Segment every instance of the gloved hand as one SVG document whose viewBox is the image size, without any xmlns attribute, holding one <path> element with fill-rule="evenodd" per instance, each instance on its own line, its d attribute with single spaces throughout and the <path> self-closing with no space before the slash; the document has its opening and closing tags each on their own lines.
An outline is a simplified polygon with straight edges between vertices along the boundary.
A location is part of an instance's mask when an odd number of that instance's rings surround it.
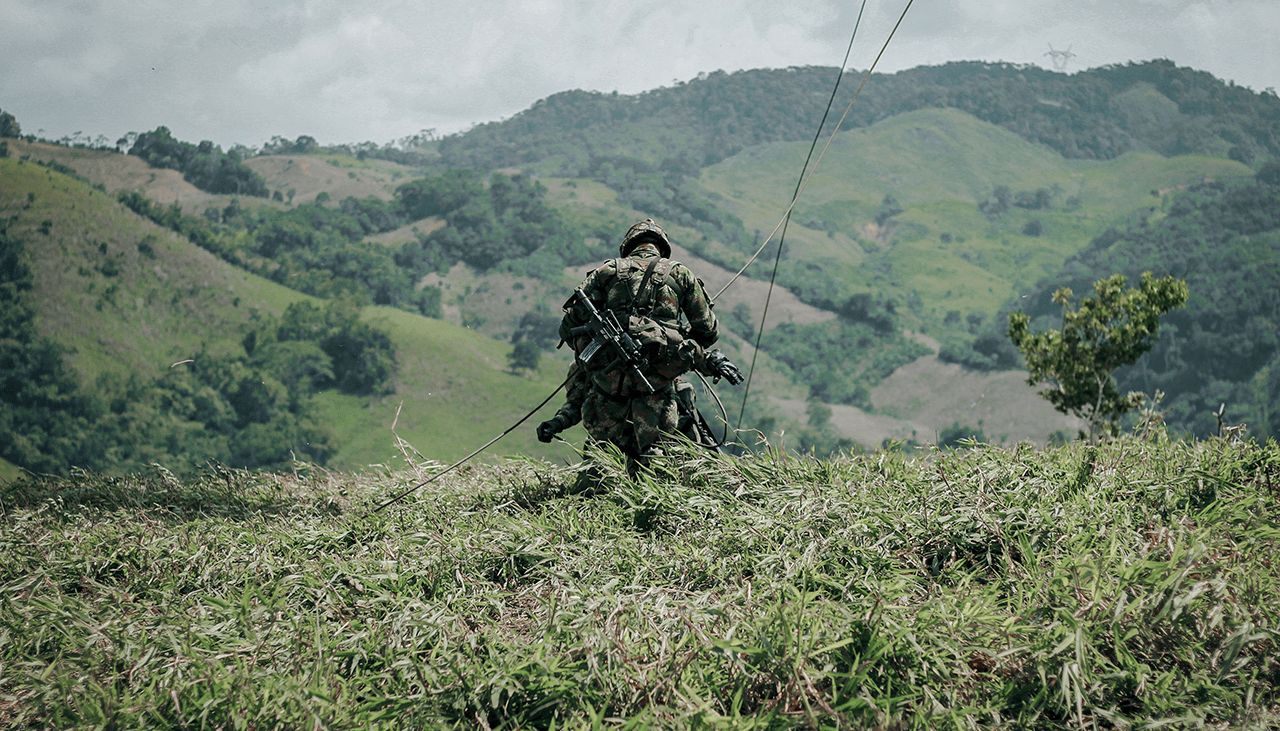
<svg viewBox="0 0 1280 731">
<path fill-rule="evenodd" d="M 538 440 L 543 443 L 550 443 L 555 435 L 564 430 L 563 424 L 558 416 L 550 420 L 545 421 L 539 424 L 536 430 Z"/>
<path fill-rule="evenodd" d="M 725 378 L 732 385 L 737 385 L 743 382 L 744 377 L 740 369 L 734 364 L 719 350 L 708 352 L 706 358 L 706 363 L 714 382 L 718 383 L 721 377 Z"/>
</svg>

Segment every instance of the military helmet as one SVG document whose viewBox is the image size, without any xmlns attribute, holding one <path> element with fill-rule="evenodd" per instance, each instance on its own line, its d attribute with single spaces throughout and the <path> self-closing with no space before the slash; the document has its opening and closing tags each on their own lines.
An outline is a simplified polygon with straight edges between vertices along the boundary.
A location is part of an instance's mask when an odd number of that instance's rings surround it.
<svg viewBox="0 0 1280 731">
<path fill-rule="evenodd" d="M 671 245 L 666 233 L 659 225 L 650 218 L 637 223 L 630 227 L 624 236 L 619 248 L 620 256 L 627 256 L 630 251 L 637 246 L 647 241 L 652 241 L 658 249 L 661 256 L 668 259 L 671 254 Z"/>
</svg>

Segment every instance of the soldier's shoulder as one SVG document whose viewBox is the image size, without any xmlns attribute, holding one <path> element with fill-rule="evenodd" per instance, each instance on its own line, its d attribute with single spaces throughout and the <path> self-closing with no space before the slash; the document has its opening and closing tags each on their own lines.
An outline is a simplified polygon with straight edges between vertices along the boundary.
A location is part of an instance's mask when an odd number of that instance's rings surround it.
<svg viewBox="0 0 1280 731">
<path fill-rule="evenodd" d="M 676 277 L 689 282 L 698 281 L 699 279 L 688 266 L 678 261 L 673 260 L 670 268 L 670 272 L 669 276 Z"/>
<path fill-rule="evenodd" d="M 603 276 L 611 276 L 616 275 L 618 263 L 616 259 L 611 259 L 603 262 L 598 266 L 587 273 L 587 279 L 597 279 Z"/>
</svg>

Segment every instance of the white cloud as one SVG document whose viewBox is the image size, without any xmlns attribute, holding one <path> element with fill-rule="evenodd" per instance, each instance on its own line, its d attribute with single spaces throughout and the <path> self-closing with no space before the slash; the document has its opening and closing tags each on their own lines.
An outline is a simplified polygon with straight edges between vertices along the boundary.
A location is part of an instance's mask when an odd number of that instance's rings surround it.
<svg viewBox="0 0 1280 731">
<path fill-rule="evenodd" d="M 288 0 L 267 4 L 238 0 L 216 2 L 0 0 L 0 103 L 29 129 L 47 128 L 54 137 L 97 124 L 110 136 L 166 124 L 182 139 L 259 143 L 275 135 L 313 134 L 324 142 L 392 139 L 431 126 L 446 132 L 518 112 L 544 96 L 574 88 L 633 93 L 690 78 L 704 71 L 839 63 L 860 4 L 837 0 L 716 0 L 475 0 L 471 2 L 371 0 L 358 6 L 336 0 Z M 1000 60 L 1049 66 L 1048 44 L 1077 53 L 1070 69 L 1164 56 L 1259 89 L 1276 85 L 1280 4 L 1269 0 L 924 0 L 916 2 L 880 64 L 883 72 L 952 60 Z M 906 2 L 869 3 L 850 64 L 863 70 L 872 62 Z"/>
</svg>

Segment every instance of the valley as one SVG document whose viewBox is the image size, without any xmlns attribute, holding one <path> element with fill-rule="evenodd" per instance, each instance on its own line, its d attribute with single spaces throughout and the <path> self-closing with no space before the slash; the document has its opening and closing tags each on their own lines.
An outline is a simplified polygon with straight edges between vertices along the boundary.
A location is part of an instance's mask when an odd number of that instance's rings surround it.
<svg viewBox="0 0 1280 731">
<path fill-rule="evenodd" d="M 352 470 L 406 459 L 389 432 L 398 409 L 397 433 L 428 460 L 448 462 L 495 435 L 557 387 L 570 358 L 545 337 L 568 293 L 589 269 L 615 254 L 617 238 L 630 222 L 654 216 L 673 234 L 673 255 L 701 277 L 716 300 L 725 351 L 746 370 L 755 359 L 746 428 L 763 427 L 771 441 L 837 444 L 868 450 L 896 440 L 912 448 L 937 442 L 946 430 L 968 429 L 997 445 L 1074 436 L 1081 422 L 1053 411 L 1004 355 L 973 354 L 1002 340 L 1006 313 L 1027 305 L 1045 317 L 1043 294 L 1056 281 L 1073 276 L 1078 297 L 1094 274 L 1080 264 L 1116 240 L 1171 237 L 1202 190 L 1248 185 L 1271 158 L 1266 95 L 1253 97 L 1257 117 L 1195 116 L 1178 101 L 1179 87 L 1149 75 L 1173 73 L 1156 63 L 1130 80 L 1113 68 L 1115 129 L 1104 130 L 1096 109 L 1074 107 L 1067 79 L 1019 78 L 992 66 L 963 67 L 977 89 L 997 78 L 1010 94 L 1001 101 L 1036 123 L 1020 126 L 992 107 L 892 103 L 869 86 L 867 108 L 835 136 L 792 213 L 774 288 L 770 288 L 777 236 L 736 281 L 733 274 L 779 224 L 808 146 L 797 121 L 741 115 L 720 137 L 687 99 L 745 85 L 756 71 L 653 92 L 649 108 L 614 126 L 595 112 L 616 102 L 568 92 L 513 118 L 413 150 L 421 169 L 340 148 L 234 158 L 266 191 L 265 197 L 204 192 L 175 169 L 154 168 L 137 156 L 13 138 L 0 165 L 0 211 L 31 261 L 39 334 L 65 349 L 65 361 L 90 392 L 101 379 L 160 378 L 194 355 L 245 358 L 249 334 L 267 332 L 299 302 L 322 308 L 345 296 L 359 302 L 359 318 L 394 344 L 396 368 L 385 386 L 362 393 L 319 388 L 304 408 L 331 433 L 327 467 Z M 516 186 L 553 237 L 473 259 L 476 235 L 455 208 L 409 212 L 401 187 L 413 182 L 425 196 L 470 164 L 470 196 L 488 196 L 491 185 Z M 527 425 L 493 448 L 489 456 L 518 454 L 573 461 L 573 445 L 540 445 Z M 514 369 L 508 361 L 513 341 L 537 333 L 542 350 L 536 369 Z M 1258 352 L 1243 376 L 1259 394 L 1269 388 L 1271 351 Z M 1265 226 L 1240 242 L 1265 271 L 1270 232 Z M 1047 84 L 1065 101 L 1028 105 L 1025 89 Z M 324 264 L 308 264 L 307 236 L 329 236 Z M 843 370 L 810 368 L 832 351 L 859 363 Z M 744 388 L 717 387 L 735 424 Z M 1249 331 L 1275 333 L 1275 317 L 1259 310 Z M 206 229 L 203 248 L 186 235 L 193 219 Z M 1051 115 L 1075 113 L 1070 140 Z M 830 340 L 871 330 L 856 349 Z M 879 84 L 930 84 L 905 72 Z M 281 243 L 265 247 L 257 237 L 274 225 Z M 546 115 L 587 115 L 561 129 Z M 1254 397 L 1223 389 L 1223 400 Z M 131 211 L 116 198 L 136 193 Z M 1183 130 L 1179 148 L 1166 128 Z M 799 86 L 817 82 L 797 70 Z M 652 118 L 665 105 L 679 113 Z M 149 200 L 151 220 L 136 213 Z"/>
</svg>

